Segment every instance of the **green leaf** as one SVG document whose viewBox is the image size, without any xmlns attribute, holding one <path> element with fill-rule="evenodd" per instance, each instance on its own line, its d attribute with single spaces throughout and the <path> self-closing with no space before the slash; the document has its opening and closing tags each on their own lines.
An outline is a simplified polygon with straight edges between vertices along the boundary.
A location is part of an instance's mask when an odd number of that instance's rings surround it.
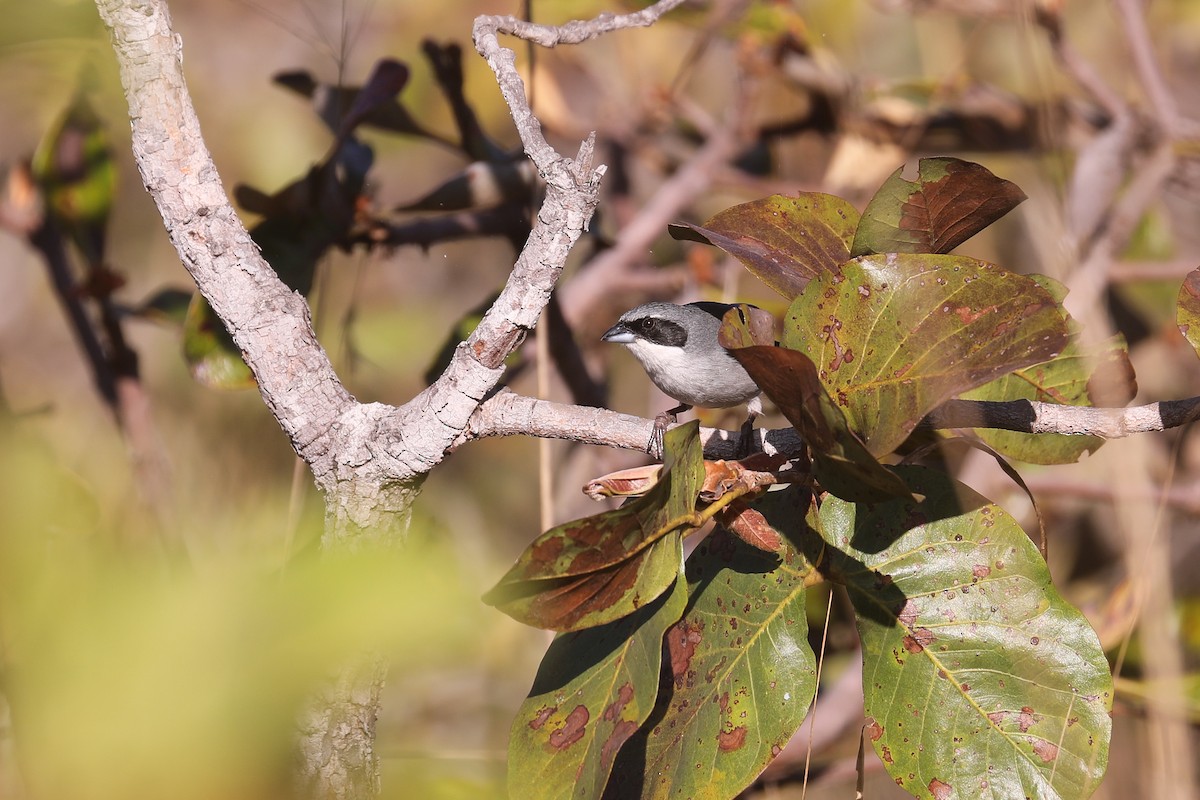
<svg viewBox="0 0 1200 800">
<path fill-rule="evenodd" d="M 1119 406 L 1129 401 L 1136 390 L 1124 337 L 1118 334 L 1087 351 L 1074 339 L 1057 358 L 1018 370 L 962 395 L 964 399 L 1001 401 L 1017 399 L 1077 406 Z M 1106 441 L 1100 437 L 1062 434 L 1028 434 L 1004 430 L 979 428 L 974 431 L 977 436 L 999 452 L 1009 457 L 1036 464 L 1063 464 L 1076 462 L 1085 453 L 1094 453 Z M 1107 398 L 1109 402 L 1093 402 L 1092 393 Z"/>
<path fill-rule="evenodd" d="M 183 345 L 185 358 L 195 379 L 206 386 L 221 389 L 241 389 L 253 387 L 255 383 L 253 375 L 241 356 L 240 350 L 231 338 L 222 322 L 205 299 L 197 293 L 191 299 L 184 321 Z"/>
<path fill-rule="evenodd" d="M 697 421 L 670 430 L 664 436 L 665 458 L 658 482 L 644 495 L 614 510 L 561 525 L 539 536 L 520 556 L 516 563 L 483 600 L 525 624 L 561 631 L 577 630 L 607 623 L 629 614 L 653 600 L 670 586 L 682 567 L 682 538 L 704 522 L 694 513 L 704 471 Z"/>
<path fill-rule="evenodd" d="M 901 786 L 918 797 L 1000 797 L 1085 798 L 1095 790 L 1106 768 L 1111 730 L 1112 680 L 1099 640 L 1080 611 L 1063 600 L 1053 588 L 1046 565 L 1020 526 L 1002 510 L 941 472 L 908 466 L 897 470 L 924 502 L 900 499 L 868 507 L 827 498 L 819 512 L 820 532 L 829 546 L 828 575 L 847 586 L 857 617 L 863 648 L 867 733 L 887 770 Z"/>
<path fill-rule="evenodd" d="M 1060 307 L 1072 339 L 1059 355 L 1051 360 L 1023 368 L 963 394 L 964 399 L 999 401 L 1019 399 L 1076 406 L 1121 406 L 1133 399 L 1137 388 L 1124 337 L 1118 334 L 1099 344 L 1085 347 L 1080 341 L 1080 326 Z M 1030 434 L 994 429 L 975 429 L 976 435 L 999 453 L 1031 463 L 1044 464 L 1074 463 L 1085 453 L 1095 452 L 1104 442 L 1100 437 L 1052 434 Z M 1060 283 L 1044 275 L 1029 276 L 1044 287 L 1060 303 L 1065 297 L 1068 289 Z"/>
<path fill-rule="evenodd" d="M 782 344 L 805 353 L 817 366 L 819 378 L 844 412 L 850 426 L 873 455 L 880 456 L 895 450 L 925 415 L 947 399 L 1017 369 L 1054 358 L 1067 344 L 1067 331 L 1059 306 L 1046 290 L 1031 279 L 978 260 L 960 256 L 891 254 L 858 258 L 843 265 L 841 276 L 826 275 L 811 283 L 789 309 L 784 321 Z"/>
<path fill-rule="evenodd" d="M 1191 346 L 1200 356 L 1200 267 L 1188 273 L 1179 290 L 1177 304 L 1177 323 L 1180 331 Z"/>
<path fill-rule="evenodd" d="M 823 489 L 850 501 L 872 502 L 907 494 L 907 487 L 872 455 L 849 427 L 845 417 L 818 378 L 816 365 L 802 353 L 787 348 L 758 346 L 730 347 L 733 343 L 727 337 L 720 340 L 806 441 L 814 463 L 814 474 Z"/>
<path fill-rule="evenodd" d="M 916 181 L 908 181 L 902 177 L 902 168 L 893 173 L 881 187 L 865 209 L 854 236 L 850 255 L 854 257 L 879 253 L 947 253 L 1016 207 L 1026 196 L 1015 184 L 999 178 L 980 165 L 953 158 L 921 158 Z"/>
<path fill-rule="evenodd" d="M 809 192 L 792 197 L 778 195 L 738 205 L 716 214 L 702 226 L 687 224 L 671 225 L 669 231 L 674 238 L 714 245 L 736 257 L 758 278 L 785 297 L 794 298 L 810 280 L 825 272 L 836 272 L 839 265 L 850 257 L 849 247 L 860 219 L 858 213 L 848 201 L 832 195 Z"/>
<path fill-rule="evenodd" d="M 804 719 L 815 693 L 815 658 L 807 640 L 804 584 L 813 567 L 789 544 L 778 557 L 756 549 L 724 531 L 713 532 L 686 562 L 690 597 L 687 613 L 666 635 L 668 658 L 656 711 L 647 724 L 622 749 L 605 798 L 689 798 L 693 800 L 726 800 L 744 789 L 780 751 Z M 804 532 L 808 493 L 795 488 L 767 494 L 756 506 L 783 535 L 783 540 L 797 540 Z"/>
<path fill-rule="evenodd" d="M 529 800 L 571 798 L 600 798 L 620 748 L 649 717 L 658 695 L 664 632 L 680 618 L 687 604 L 687 586 L 680 573 L 674 588 L 630 615 L 610 623 L 557 637 L 543 659 L 530 694 L 517 713 L 510 733 L 508 767 L 508 795 Z"/>
</svg>

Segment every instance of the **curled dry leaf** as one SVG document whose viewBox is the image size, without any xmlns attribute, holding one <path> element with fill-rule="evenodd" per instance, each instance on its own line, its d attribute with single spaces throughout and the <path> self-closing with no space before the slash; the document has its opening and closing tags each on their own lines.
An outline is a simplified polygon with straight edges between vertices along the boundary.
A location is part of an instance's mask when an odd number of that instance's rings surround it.
<svg viewBox="0 0 1200 800">
<path fill-rule="evenodd" d="M 781 455 L 758 453 L 740 461 L 729 461 L 721 460 L 705 462 L 705 477 L 700 494 L 701 500 L 711 503 L 732 492 L 745 495 L 778 483 L 791 483 L 808 480 L 808 470 L 799 470 L 791 459 Z"/>
<path fill-rule="evenodd" d="M 733 490 L 744 492 L 779 483 L 803 482 L 809 478 L 809 469 L 801 467 L 800 460 L 777 454 L 757 453 L 739 461 L 704 461 L 705 476 L 699 496 L 707 502 L 713 502 Z M 592 499 L 597 501 L 614 497 L 633 497 L 643 495 L 656 485 L 661 476 L 661 464 L 651 464 L 612 472 L 589 481 L 583 488 L 583 492 Z"/>
<path fill-rule="evenodd" d="M 592 499 L 598 501 L 613 497 L 628 497 L 642 495 L 656 484 L 661 474 L 661 464 L 650 464 L 637 467 L 611 472 L 590 481 L 582 488 L 583 493 Z"/>
</svg>

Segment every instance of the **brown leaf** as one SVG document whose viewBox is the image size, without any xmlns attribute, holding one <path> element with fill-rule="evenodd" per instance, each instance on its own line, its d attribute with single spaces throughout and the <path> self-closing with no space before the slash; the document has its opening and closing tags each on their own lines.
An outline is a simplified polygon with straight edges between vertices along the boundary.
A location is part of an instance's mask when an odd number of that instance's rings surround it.
<svg viewBox="0 0 1200 800">
<path fill-rule="evenodd" d="M 782 549 L 782 539 L 778 531 L 773 527 L 762 513 L 742 501 L 736 501 L 720 515 L 721 525 L 747 544 L 764 551 L 775 553 Z"/>
<path fill-rule="evenodd" d="M 1027 197 L 1015 184 L 997 177 L 981 165 L 953 158 L 920 159 L 916 181 L 905 180 L 900 168 L 883 184 L 864 211 L 853 240 L 851 256 L 858 256 L 881 253 L 947 253 L 1010 211 Z"/>
</svg>

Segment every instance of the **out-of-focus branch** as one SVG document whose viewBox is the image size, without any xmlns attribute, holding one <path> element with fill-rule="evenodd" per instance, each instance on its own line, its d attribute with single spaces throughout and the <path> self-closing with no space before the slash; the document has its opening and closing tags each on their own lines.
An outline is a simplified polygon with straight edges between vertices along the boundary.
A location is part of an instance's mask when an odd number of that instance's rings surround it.
<svg viewBox="0 0 1200 800">
<path fill-rule="evenodd" d="M 1073 239 L 1080 251 L 1080 266 L 1068 282 L 1071 291 L 1066 303 L 1082 318 L 1090 317 L 1108 283 L 1112 264 L 1131 237 L 1136 226 L 1173 171 L 1175 160 L 1173 140 L 1180 126 L 1177 109 L 1155 60 L 1146 25 L 1144 5 L 1130 0 L 1114 0 L 1124 24 L 1120 27 L 1130 47 L 1139 79 L 1150 100 L 1155 119 L 1147 120 L 1101 78 L 1096 70 L 1072 48 L 1057 16 L 1042 15 L 1038 18 L 1049 37 L 1054 52 L 1063 70 L 1097 101 L 1111 117 L 1110 125 L 1079 151 L 1066 200 Z M 1151 151 L 1149 157 L 1133 169 L 1138 151 L 1148 140 Z"/>
<path fill-rule="evenodd" d="M 1139 80 L 1144 89 L 1164 134 L 1171 139 L 1179 134 L 1180 122 L 1177 104 L 1170 92 L 1154 54 L 1154 49 L 1145 19 L 1147 3 L 1140 0 L 1115 0 L 1114 4 L 1122 23 L 1122 29 L 1129 46 Z"/>
<path fill-rule="evenodd" d="M 1030 475 L 1026 482 L 1031 492 L 1039 497 L 1052 498 L 1057 502 L 1083 501 L 1089 504 L 1100 503 L 1114 504 L 1131 500 L 1142 502 L 1162 503 L 1174 511 L 1193 516 L 1200 516 L 1200 482 L 1193 481 L 1183 485 L 1145 487 L 1139 486 L 1134 487 L 1048 475 Z"/>
<path fill-rule="evenodd" d="M 521 211 L 510 204 L 497 207 L 464 211 L 437 216 L 395 222 L 373 221 L 368 229 L 355 238 L 355 242 L 388 248 L 410 245 L 425 247 L 461 239 L 471 239 L 493 236 L 513 239 L 517 234 L 528 235 L 528 225 Z"/>
<path fill-rule="evenodd" d="M 126 443 L 133 466 L 137 489 L 163 532 L 172 529 L 173 508 L 169 461 L 155 427 L 150 399 L 140 378 L 137 354 L 127 343 L 121 319 L 107 287 L 97 287 L 93 294 L 100 311 L 98 322 L 88 312 L 85 302 L 89 294 L 76 278 L 61 231 L 42 207 L 42 199 L 26 166 L 16 166 L 10 171 L 0 207 L 0 228 L 25 239 L 38 253 L 46 266 L 52 289 L 83 355 L 98 393 L 111 412 Z M 107 271 L 102 265 L 95 265 L 96 271 Z"/>
<path fill-rule="evenodd" d="M 638 214 L 617 236 L 615 245 L 599 255 L 562 287 L 560 294 L 564 315 L 573 327 L 588 316 L 589 311 L 599 299 L 626 285 L 639 271 L 631 268 L 643 259 L 656 239 L 662 236 L 668 223 L 672 221 L 706 189 L 717 170 L 736 154 L 738 148 L 737 121 L 731 118 L 728 124 L 716 128 L 703 147 L 684 165 L 662 184 Z"/>
<path fill-rule="evenodd" d="M 119 420 L 116 385 L 117 377 L 97 331 L 86 311 L 69 263 L 63 239 L 50 222 L 46 221 L 28 235 L 28 241 L 39 253 L 46 266 L 54 293 L 67 319 L 73 334 L 86 359 L 97 391 L 105 403 Z"/>
</svg>

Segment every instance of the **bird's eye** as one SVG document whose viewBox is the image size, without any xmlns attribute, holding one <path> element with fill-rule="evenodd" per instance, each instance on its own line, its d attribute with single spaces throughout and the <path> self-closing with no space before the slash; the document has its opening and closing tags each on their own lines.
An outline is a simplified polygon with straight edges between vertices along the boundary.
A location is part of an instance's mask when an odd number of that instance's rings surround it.
<svg viewBox="0 0 1200 800">
<path fill-rule="evenodd" d="M 639 323 L 643 331 L 652 331 L 656 326 L 656 319 L 648 317 L 640 320 Z"/>
</svg>

